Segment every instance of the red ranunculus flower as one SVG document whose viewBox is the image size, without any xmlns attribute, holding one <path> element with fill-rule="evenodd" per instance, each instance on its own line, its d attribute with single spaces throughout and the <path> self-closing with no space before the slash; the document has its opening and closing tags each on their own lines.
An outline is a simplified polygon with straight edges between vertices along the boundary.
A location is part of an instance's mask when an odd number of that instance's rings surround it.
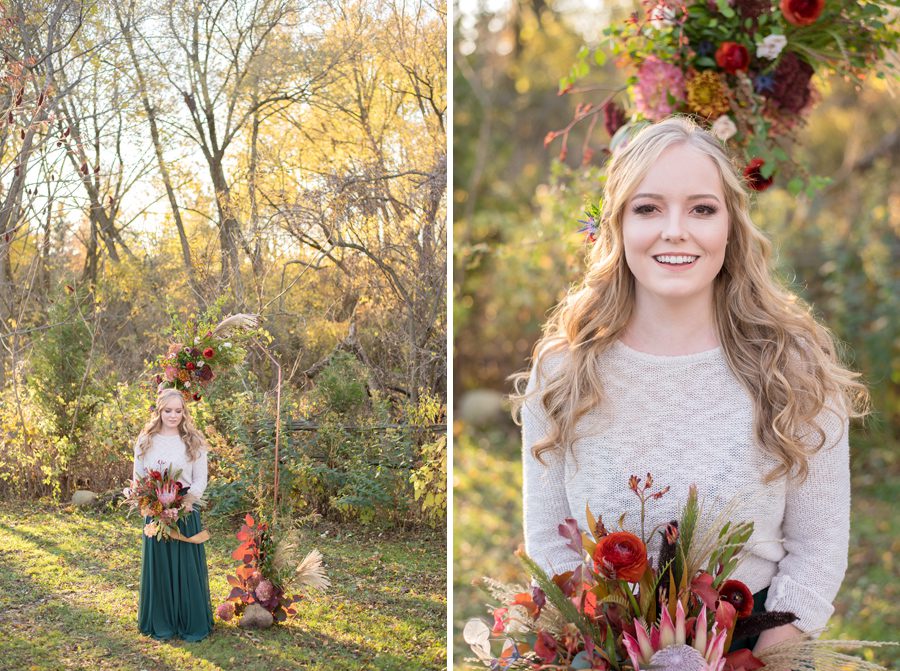
<svg viewBox="0 0 900 671">
<path fill-rule="evenodd" d="M 790 23 L 797 26 L 806 26 L 812 24 L 820 17 L 825 5 L 825 0 L 781 0 L 780 8 L 786 20 Z"/>
<path fill-rule="evenodd" d="M 748 616 L 752 613 L 754 602 L 753 596 L 749 589 L 743 582 L 736 580 L 728 580 L 723 583 L 719 590 L 719 594 L 722 599 L 730 603 L 735 609 L 738 618 L 743 618 Z"/>
<path fill-rule="evenodd" d="M 749 187 L 756 191 L 764 191 L 772 185 L 774 180 L 774 176 L 764 177 L 761 172 L 761 168 L 765 162 L 762 158 L 753 158 L 745 168 L 743 173 Z"/>
<path fill-rule="evenodd" d="M 196 365 L 192 362 L 190 361 L 185 364 L 185 368 L 188 370 L 192 370 L 191 371 L 196 369 Z"/>
<path fill-rule="evenodd" d="M 160 471 L 154 470 L 150 470 L 149 473 L 150 477 L 155 480 L 161 481 L 162 480 L 162 476 Z"/>
<path fill-rule="evenodd" d="M 734 42 L 723 42 L 716 51 L 715 58 L 717 65 L 729 74 L 734 74 L 739 71 L 745 71 L 749 68 L 750 59 L 748 50 L 744 46 Z"/>
<path fill-rule="evenodd" d="M 202 353 L 204 358 L 209 359 L 213 358 L 215 354 L 215 350 L 211 347 L 207 347 L 209 348 L 204 349 L 203 353 Z"/>
<path fill-rule="evenodd" d="M 603 537 L 598 541 L 593 555 L 596 571 L 607 574 L 610 567 L 615 571 L 615 577 L 629 582 L 639 582 L 647 567 L 647 554 L 645 545 L 639 538 L 628 532 L 615 532 Z"/>
</svg>

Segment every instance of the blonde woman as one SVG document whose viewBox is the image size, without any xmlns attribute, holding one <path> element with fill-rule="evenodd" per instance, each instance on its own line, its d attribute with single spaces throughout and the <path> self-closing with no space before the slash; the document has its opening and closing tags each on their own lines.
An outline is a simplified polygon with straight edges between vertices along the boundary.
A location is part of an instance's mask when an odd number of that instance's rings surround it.
<svg viewBox="0 0 900 671">
<path fill-rule="evenodd" d="M 612 522 L 627 510 L 626 528 L 639 521 L 639 503 L 628 487 L 628 475 L 653 473 L 657 483 L 672 490 L 649 508 L 648 528 L 678 517 L 690 485 L 696 483 L 709 512 L 740 496 L 740 518 L 754 521 L 755 528 L 746 557 L 734 576 L 755 592 L 755 610 L 790 611 L 799 617 L 794 623 L 765 631 L 757 640 L 737 641 L 731 646 L 758 650 L 826 624 L 847 565 L 850 493 L 848 457 L 848 419 L 866 413 L 866 388 L 838 361 L 834 339 L 797 298 L 772 280 L 769 243 L 749 219 L 746 187 L 716 139 L 685 118 L 670 118 L 642 130 L 609 163 L 600 225 L 585 278 L 555 309 L 535 350 L 531 371 L 516 376 L 515 406 L 520 409 L 523 434 L 525 540 L 527 552 L 552 574 L 571 569 L 581 561 L 558 533 L 558 525 L 569 516 L 587 528 L 585 507 Z"/>
<path fill-rule="evenodd" d="M 175 540 L 163 541 L 143 536 L 141 576 L 138 621 L 140 631 L 154 638 L 164 640 L 176 637 L 189 641 L 200 641 L 211 632 L 213 625 L 205 550 L 204 545 Z M 184 504 L 190 515 L 178 523 L 180 533 L 189 538 L 202 530 L 200 514 L 195 507 L 203 496 L 207 483 L 207 444 L 202 434 L 196 429 L 180 392 L 174 389 L 165 389 L 158 394 L 155 410 L 135 442 L 133 478 L 142 477 L 150 470 L 161 470 L 170 465 L 174 471 L 181 469 L 180 482 L 189 488 Z"/>
</svg>

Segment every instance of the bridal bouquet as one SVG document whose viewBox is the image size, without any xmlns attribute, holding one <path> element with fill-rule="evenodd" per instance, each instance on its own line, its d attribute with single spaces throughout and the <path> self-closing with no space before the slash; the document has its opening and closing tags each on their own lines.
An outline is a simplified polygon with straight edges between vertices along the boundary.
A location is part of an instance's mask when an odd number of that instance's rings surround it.
<svg viewBox="0 0 900 671">
<path fill-rule="evenodd" d="M 176 523 L 188 515 L 184 507 L 184 500 L 189 488 L 184 486 L 178 479 L 181 475 L 181 470 L 172 471 L 171 466 L 167 466 L 161 470 L 150 470 L 146 476 L 131 481 L 129 487 L 122 491 L 125 497 L 123 504 L 127 504 L 133 510 L 138 510 L 144 516 L 154 518 L 144 526 L 143 535 L 160 540 L 168 540 L 181 537 Z"/>
<path fill-rule="evenodd" d="M 731 577 L 741 559 L 741 551 L 753 532 L 753 523 L 735 523 L 727 519 L 733 511 L 730 506 L 707 524 L 702 514 L 695 487 L 691 489 L 681 517 L 644 534 L 645 506 L 667 494 L 668 488 L 652 492 L 653 479 L 649 473 L 644 481 L 632 475 L 629 486 L 641 501 L 641 537 L 622 529 L 624 515 L 619 520 L 620 531 L 610 531 L 586 509 L 587 531 L 579 530 L 575 519 L 566 519 L 558 531 L 585 560 L 575 570 L 550 577 L 521 550 L 517 553 L 534 581 L 532 589 L 485 579 L 486 588 L 501 604 L 490 609 L 494 624 L 475 618 L 466 624 L 463 635 L 480 662 L 492 669 L 643 671 L 751 671 L 765 667 L 771 671 L 859 669 L 881 669 L 877 665 L 831 650 L 836 646 L 861 646 L 861 642 L 818 641 L 805 637 L 773 646 L 757 657 L 747 648 L 730 650 L 733 640 L 755 636 L 765 630 L 797 620 L 792 612 L 753 612 L 753 595 L 746 585 Z M 661 547 L 655 563 L 648 557 L 647 546 L 652 535 L 660 534 Z"/>
</svg>

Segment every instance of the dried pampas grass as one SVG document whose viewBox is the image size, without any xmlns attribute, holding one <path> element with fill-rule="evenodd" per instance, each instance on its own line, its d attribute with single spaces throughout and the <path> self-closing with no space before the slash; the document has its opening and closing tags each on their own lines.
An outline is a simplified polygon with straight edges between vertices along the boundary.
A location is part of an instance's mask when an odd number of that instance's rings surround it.
<svg viewBox="0 0 900 671">
<path fill-rule="evenodd" d="M 239 313 L 226 318 L 217 325 L 213 331 L 214 336 L 222 337 L 235 330 L 242 329 L 252 329 L 257 327 L 260 323 L 260 319 L 259 315 L 246 313 Z"/>
<path fill-rule="evenodd" d="M 757 656 L 765 665 L 766 671 L 888 671 L 882 665 L 837 651 L 836 648 L 853 649 L 899 645 L 895 642 L 884 642 L 849 640 L 817 640 L 809 635 L 802 638 L 788 640 L 761 651 Z"/>
<path fill-rule="evenodd" d="M 298 583 L 315 590 L 324 591 L 330 586 L 330 582 L 325 573 L 322 554 L 316 549 L 313 549 L 297 566 L 294 573 Z"/>
</svg>

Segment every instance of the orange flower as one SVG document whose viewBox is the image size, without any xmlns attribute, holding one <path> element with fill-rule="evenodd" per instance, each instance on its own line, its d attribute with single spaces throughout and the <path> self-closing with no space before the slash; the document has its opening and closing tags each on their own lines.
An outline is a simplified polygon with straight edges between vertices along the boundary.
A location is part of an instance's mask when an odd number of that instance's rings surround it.
<svg viewBox="0 0 900 671">
<path fill-rule="evenodd" d="M 628 532 L 614 532 L 600 539 L 597 544 L 593 556 L 596 570 L 606 577 L 620 579 L 629 582 L 638 582 L 643 575 L 648 565 L 646 546 L 638 537 Z"/>
</svg>

